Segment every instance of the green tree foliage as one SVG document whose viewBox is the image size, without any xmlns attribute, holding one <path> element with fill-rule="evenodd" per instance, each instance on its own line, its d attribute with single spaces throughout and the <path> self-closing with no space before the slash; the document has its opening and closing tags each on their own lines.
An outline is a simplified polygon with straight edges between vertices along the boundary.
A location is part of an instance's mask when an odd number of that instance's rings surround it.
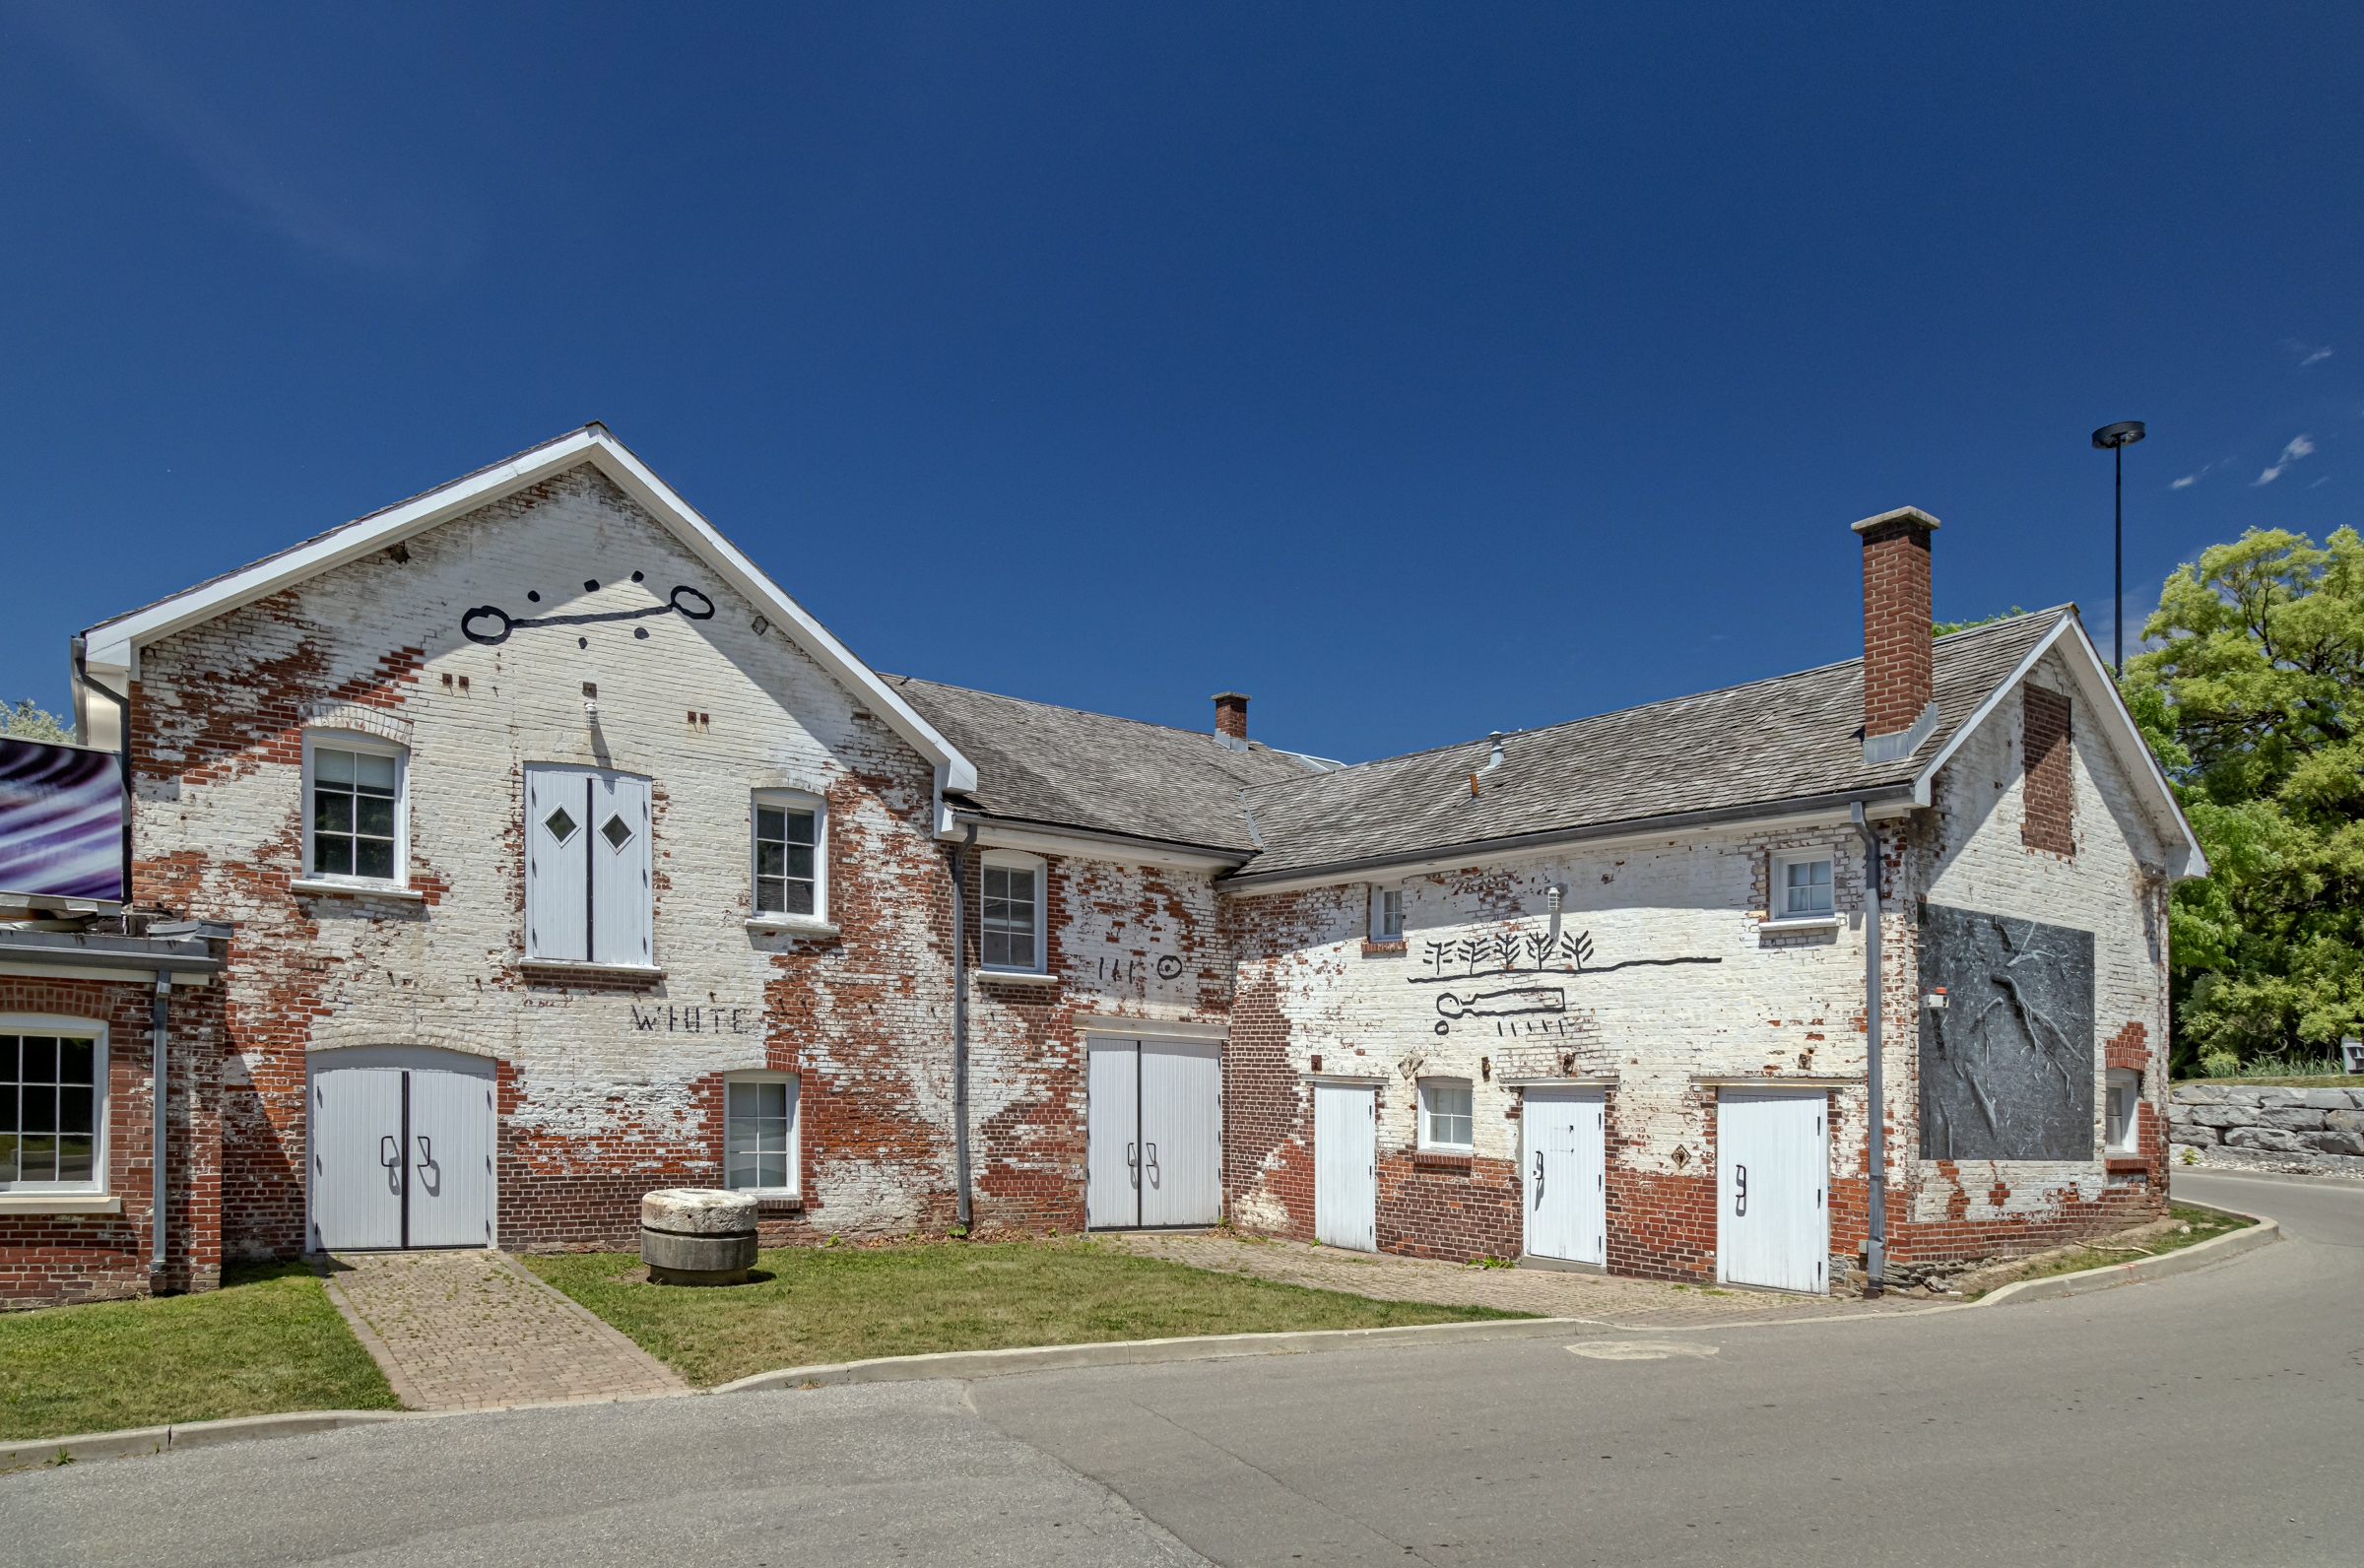
<svg viewBox="0 0 2364 1568">
<path fill-rule="evenodd" d="M 1942 637 L 1967 629 L 2020 617 L 2028 613 L 2014 605 L 2009 611 L 1998 613 L 1974 620 L 1958 621 L 1934 621 L 1932 630 L 1935 637 Z"/>
<path fill-rule="evenodd" d="M 2168 578 L 2143 636 L 2161 645 L 2128 660 L 2124 693 L 2184 805 L 2212 866 L 2210 877 L 2179 885 L 2170 908 L 2175 1061 L 2180 1066 L 2206 1052 L 2232 1051 L 2249 1060 L 2293 1050 L 2317 1055 L 2364 1020 L 2364 738 L 2359 738 L 2359 678 L 2364 675 L 2364 539 L 2342 527 L 2322 548 L 2289 531 L 2252 529 L 2236 542 L 2211 548 Z"/>
<path fill-rule="evenodd" d="M 0 734 L 9 738 L 33 741 L 72 743 L 74 739 L 71 723 L 38 708 L 29 698 L 21 700 L 12 710 L 0 704 Z"/>
</svg>

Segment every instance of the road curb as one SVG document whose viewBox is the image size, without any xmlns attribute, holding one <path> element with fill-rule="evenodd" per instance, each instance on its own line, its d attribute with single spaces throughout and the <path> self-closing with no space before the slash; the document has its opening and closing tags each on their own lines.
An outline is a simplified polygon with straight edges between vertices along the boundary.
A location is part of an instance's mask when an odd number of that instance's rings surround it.
<svg viewBox="0 0 2364 1568">
<path fill-rule="evenodd" d="M 2095 1269 L 2006 1284 L 1987 1293 L 1972 1305 L 1983 1307 L 2067 1297 L 2190 1272 L 2267 1246 L 2281 1239 L 2278 1224 L 2272 1219 L 2215 1206 L 2185 1201 L 2185 1208 L 2199 1208 L 2253 1220 L 2252 1226 L 2172 1252 Z"/>
<path fill-rule="evenodd" d="M 1250 1355 L 1316 1352 L 1369 1346 L 1475 1342 L 1494 1339 L 1547 1337 L 1599 1324 L 1583 1318 L 1526 1318 L 1387 1328 L 1224 1335 L 923 1354 L 798 1367 L 758 1373 L 711 1388 L 716 1395 L 939 1378 L 968 1378 L 1117 1365 L 1138 1365 Z"/>
<path fill-rule="evenodd" d="M 0 1442 L 0 1471 L 46 1465 L 158 1454 L 173 1450 L 270 1438 L 304 1435 L 349 1427 L 421 1418 L 429 1412 L 391 1410 L 314 1410 L 143 1427 L 105 1433 Z"/>
</svg>

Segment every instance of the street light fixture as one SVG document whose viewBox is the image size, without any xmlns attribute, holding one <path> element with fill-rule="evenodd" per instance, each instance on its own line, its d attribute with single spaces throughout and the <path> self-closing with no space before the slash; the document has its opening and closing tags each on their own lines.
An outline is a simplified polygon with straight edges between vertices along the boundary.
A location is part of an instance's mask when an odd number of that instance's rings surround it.
<svg viewBox="0 0 2364 1568">
<path fill-rule="evenodd" d="M 2145 427 L 2142 422 L 2127 421 L 2106 425 L 2092 432 L 2092 443 L 2095 448 L 2113 450 L 2116 470 L 2116 518 L 2114 534 L 2114 660 L 2119 678 L 2123 673 L 2123 448 L 2145 438 Z"/>
</svg>

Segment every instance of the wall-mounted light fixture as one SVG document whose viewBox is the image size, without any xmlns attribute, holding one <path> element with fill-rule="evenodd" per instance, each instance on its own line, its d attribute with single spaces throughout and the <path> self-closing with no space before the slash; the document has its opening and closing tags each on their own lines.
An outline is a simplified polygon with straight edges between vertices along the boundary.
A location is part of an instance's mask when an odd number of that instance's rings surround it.
<svg viewBox="0 0 2364 1568">
<path fill-rule="evenodd" d="M 1922 1001 L 1924 1008 L 1931 1012 L 1945 1011 L 1947 1004 L 1945 988 L 1937 987 L 1924 994 Z"/>
</svg>

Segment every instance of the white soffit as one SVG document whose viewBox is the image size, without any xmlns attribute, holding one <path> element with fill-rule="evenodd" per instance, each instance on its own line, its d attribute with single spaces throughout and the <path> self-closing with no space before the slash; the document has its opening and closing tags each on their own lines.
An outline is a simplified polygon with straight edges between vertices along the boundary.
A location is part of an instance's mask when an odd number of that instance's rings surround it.
<svg viewBox="0 0 2364 1568">
<path fill-rule="evenodd" d="M 977 783 L 974 765 L 793 599 L 605 429 L 595 424 L 529 450 L 512 459 L 340 528 L 312 542 L 101 625 L 89 632 L 87 664 L 136 677 L 138 648 L 396 543 L 588 462 L 681 539 L 698 557 L 772 620 L 810 656 L 881 714 L 898 734 L 939 766 L 944 788 L 972 791 Z"/>
</svg>

